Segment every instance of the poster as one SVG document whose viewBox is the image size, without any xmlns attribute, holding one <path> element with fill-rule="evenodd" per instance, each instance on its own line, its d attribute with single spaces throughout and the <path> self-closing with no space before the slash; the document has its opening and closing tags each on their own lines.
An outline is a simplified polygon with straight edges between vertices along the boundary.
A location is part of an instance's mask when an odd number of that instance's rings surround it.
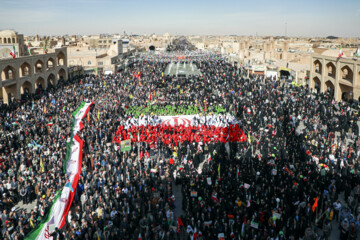
<svg viewBox="0 0 360 240">
<path fill-rule="evenodd" d="M 131 149 L 131 140 L 129 139 L 130 140 L 125 140 L 121 141 L 121 152 L 130 151 Z"/>
</svg>

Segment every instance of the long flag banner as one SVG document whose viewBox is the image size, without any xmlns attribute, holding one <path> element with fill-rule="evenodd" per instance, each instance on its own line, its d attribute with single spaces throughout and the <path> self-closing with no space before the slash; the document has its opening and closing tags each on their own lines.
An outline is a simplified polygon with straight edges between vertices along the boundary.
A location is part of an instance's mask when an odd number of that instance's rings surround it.
<svg viewBox="0 0 360 240">
<path fill-rule="evenodd" d="M 185 116 L 148 116 L 137 118 L 129 118 L 120 122 L 120 125 L 113 140 L 120 145 L 121 141 L 130 139 L 133 142 L 148 142 L 150 145 L 158 141 L 168 144 L 178 145 L 179 142 L 189 141 L 189 143 L 194 142 L 220 142 L 224 143 L 229 142 L 239 142 L 248 141 L 246 136 L 239 126 L 238 123 L 234 117 L 230 115 L 212 115 L 208 116 L 189 115 Z"/>
<path fill-rule="evenodd" d="M 81 173 L 82 159 L 83 142 L 77 134 L 78 131 L 82 130 L 83 126 L 81 120 L 85 117 L 93 103 L 88 103 L 82 102 L 78 109 L 72 114 L 73 120 L 71 125 L 72 131 L 72 135 L 70 140 L 67 144 L 67 154 L 64 163 L 66 176 L 68 176 L 68 181 L 61 192 L 59 192 L 55 198 L 50 210 L 42 222 L 33 230 L 24 239 L 31 240 L 53 239 L 50 235 L 55 228 L 61 228 L 64 226 L 67 214 L 71 206 L 76 190 L 80 173 Z"/>
</svg>

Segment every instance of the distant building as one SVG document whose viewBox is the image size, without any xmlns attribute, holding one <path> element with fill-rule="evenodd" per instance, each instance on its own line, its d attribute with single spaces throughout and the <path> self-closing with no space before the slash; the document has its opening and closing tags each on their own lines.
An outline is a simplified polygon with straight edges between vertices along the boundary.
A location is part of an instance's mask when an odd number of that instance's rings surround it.
<svg viewBox="0 0 360 240">
<path fill-rule="evenodd" d="M 112 39 L 110 44 L 107 49 L 101 48 L 97 49 L 97 48 L 94 49 L 89 46 L 72 46 L 68 48 L 68 56 L 69 66 L 82 66 L 85 73 L 93 74 L 102 73 L 114 73 L 116 70 L 116 65 L 119 63 L 123 53 L 123 45 L 121 39 Z"/>
<path fill-rule="evenodd" d="M 311 58 L 310 82 L 309 87 L 319 92 L 323 92 L 328 91 L 332 94 L 337 101 L 342 100 L 340 99 L 349 100 L 354 99 L 358 100 L 360 96 L 360 61 L 355 59 L 347 58 L 339 58 L 335 56 L 328 56 L 316 54 L 313 54 Z"/>
<path fill-rule="evenodd" d="M 67 66 L 67 48 L 59 48 L 53 50 L 54 52 L 43 54 L 13 58 L 8 58 L 0 59 L 0 72 L 1 70 L 0 79 L 0 98 L 5 104 L 15 99 L 20 99 L 23 94 L 33 94 L 37 92 L 41 89 L 45 89 L 48 87 L 57 85 L 60 80 L 67 80 L 68 71 Z"/>
<path fill-rule="evenodd" d="M 15 50 L 16 56 L 24 56 L 25 49 L 24 44 L 24 39 L 23 34 L 19 34 L 15 31 L 11 30 L 2 30 L 4 31 L 0 31 L 0 59 L 3 58 L 11 58 L 13 57 L 9 54 L 13 51 L 13 47 L 15 47 Z"/>
</svg>

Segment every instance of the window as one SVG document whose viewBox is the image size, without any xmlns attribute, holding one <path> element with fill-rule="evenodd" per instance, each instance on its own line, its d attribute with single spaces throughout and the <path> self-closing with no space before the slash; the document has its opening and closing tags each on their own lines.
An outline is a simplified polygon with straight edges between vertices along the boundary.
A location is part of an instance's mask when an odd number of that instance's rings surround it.
<svg viewBox="0 0 360 240">
<path fill-rule="evenodd" d="M 12 38 L 12 43 L 15 43 L 15 38 Z"/>
<path fill-rule="evenodd" d="M 98 65 L 101 66 L 103 65 L 103 62 L 98 62 Z"/>
<path fill-rule="evenodd" d="M 108 43 L 111 43 L 111 40 L 108 40 Z"/>
<path fill-rule="evenodd" d="M 88 61 L 88 65 L 91 65 L 91 61 Z"/>
<path fill-rule="evenodd" d="M 99 40 L 98 43 L 102 43 L 102 40 Z"/>
<path fill-rule="evenodd" d="M 7 39 L 5 37 L 4 39 L 4 43 L 7 43 Z"/>
</svg>

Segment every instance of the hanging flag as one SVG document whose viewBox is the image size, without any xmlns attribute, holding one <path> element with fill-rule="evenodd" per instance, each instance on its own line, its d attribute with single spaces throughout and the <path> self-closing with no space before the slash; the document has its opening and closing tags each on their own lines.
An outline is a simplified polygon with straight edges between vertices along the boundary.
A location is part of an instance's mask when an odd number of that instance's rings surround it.
<svg viewBox="0 0 360 240">
<path fill-rule="evenodd" d="M 10 53 L 10 54 L 13 58 L 14 60 L 16 58 L 16 54 L 15 47 L 13 44 L 13 49 Z"/>
<path fill-rule="evenodd" d="M 45 42 L 43 47 L 44 53 L 45 54 L 47 54 L 47 39 L 45 39 Z"/>
<path fill-rule="evenodd" d="M 315 208 L 319 205 L 318 204 L 319 197 L 316 197 L 315 201 L 312 207 L 312 211 L 315 212 Z"/>
<path fill-rule="evenodd" d="M 340 45 L 340 49 L 339 53 L 338 58 L 339 59 L 343 56 L 342 45 Z"/>
<path fill-rule="evenodd" d="M 30 56 L 32 55 L 31 52 L 29 43 L 28 42 L 27 49 Z"/>
<path fill-rule="evenodd" d="M 142 239 L 141 234 L 142 233 L 139 233 L 138 240 L 141 240 Z"/>
<path fill-rule="evenodd" d="M 355 57 L 359 58 L 360 56 L 360 51 L 359 46 L 354 54 Z"/>
</svg>

